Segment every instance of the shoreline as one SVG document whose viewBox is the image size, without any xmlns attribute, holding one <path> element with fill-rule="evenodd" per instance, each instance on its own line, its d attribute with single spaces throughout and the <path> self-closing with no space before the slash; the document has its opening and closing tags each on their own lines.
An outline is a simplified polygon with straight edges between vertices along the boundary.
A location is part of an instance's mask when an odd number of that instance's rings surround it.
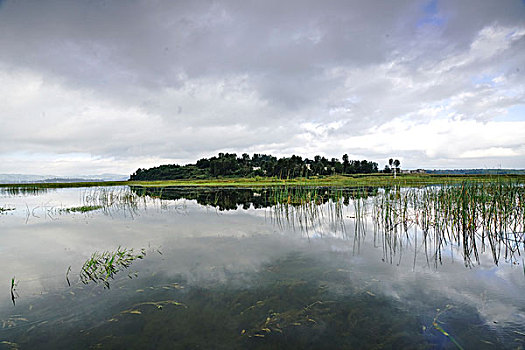
<svg viewBox="0 0 525 350">
<path fill-rule="evenodd" d="M 248 178 L 191 179 L 171 180 L 133 181 L 72 182 L 56 183 L 32 183 L 0 184 L 0 188 L 70 188 L 85 187 L 118 186 L 161 187 L 175 186 L 180 187 L 252 187 L 291 186 L 314 186 L 337 187 L 359 187 L 368 186 L 372 187 L 393 186 L 416 186 L 448 184 L 455 184 L 465 182 L 483 182 L 503 180 L 514 180 L 521 183 L 525 183 L 525 175 L 444 175 L 422 174 L 415 175 L 411 174 L 406 175 L 400 174 L 395 179 L 389 174 L 361 174 L 354 175 L 340 175 L 304 178 L 284 179 L 260 177 Z"/>
</svg>

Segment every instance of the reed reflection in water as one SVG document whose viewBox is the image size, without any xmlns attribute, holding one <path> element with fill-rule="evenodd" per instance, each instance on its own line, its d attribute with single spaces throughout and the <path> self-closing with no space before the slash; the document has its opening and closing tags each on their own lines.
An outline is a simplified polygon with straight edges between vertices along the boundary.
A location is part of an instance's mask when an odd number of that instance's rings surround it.
<svg viewBox="0 0 525 350">
<path fill-rule="evenodd" d="M 426 263 L 436 266 L 442 262 L 443 254 L 461 253 L 465 265 L 480 264 L 481 254 L 488 252 L 496 265 L 502 260 L 515 264 L 519 263 L 525 243 L 524 231 L 525 223 L 525 189 L 521 184 L 510 181 L 481 183 L 466 183 L 456 186 L 435 186 L 419 188 L 403 188 L 397 187 L 382 189 L 374 188 L 278 187 L 255 189 L 209 188 L 132 188 L 134 193 L 161 199 L 185 199 L 196 200 L 199 204 L 216 207 L 219 211 L 255 208 L 267 208 L 266 217 L 282 230 L 297 230 L 309 237 L 338 237 L 354 240 L 353 252 L 359 252 L 360 242 L 365 239 L 368 232 L 372 231 L 375 246 L 383 248 L 383 261 L 399 264 L 403 255 L 403 249 L 413 247 L 413 260 L 415 266 L 419 249 L 424 251 Z"/>
</svg>

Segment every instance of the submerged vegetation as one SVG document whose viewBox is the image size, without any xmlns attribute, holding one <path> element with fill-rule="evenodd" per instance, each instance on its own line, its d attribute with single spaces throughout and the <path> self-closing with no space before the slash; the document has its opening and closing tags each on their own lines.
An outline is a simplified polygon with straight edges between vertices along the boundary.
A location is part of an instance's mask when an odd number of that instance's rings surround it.
<svg viewBox="0 0 525 350">
<path fill-rule="evenodd" d="M 332 253 L 327 257 L 320 257 L 312 252 L 304 253 L 293 252 L 263 264 L 257 271 L 244 274 L 229 273 L 226 281 L 194 284 L 181 274 L 158 274 L 145 277 L 137 290 L 138 279 L 123 285 L 112 294 L 122 293 L 121 299 L 111 304 L 97 295 L 97 304 L 104 304 L 103 308 L 96 313 L 91 303 L 93 299 L 92 290 L 78 287 L 73 294 L 65 292 L 56 296 L 52 302 L 63 310 L 70 308 L 84 310 L 88 322 L 80 323 L 73 317 L 64 328 L 64 317 L 47 320 L 34 327 L 33 319 L 41 320 L 45 308 L 34 308 L 32 318 L 25 309 L 18 317 L 26 320 L 6 325 L 5 339 L 24 348 L 44 347 L 49 348 L 157 348 L 184 349 L 190 348 L 255 349 L 283 348 L 298 349 L 341 348 L 415 348 L 453 348 L 459 346 L 478 349 L 489 343 L 492 348 L 517 347 L 524 343 L 514 336 L 503 343 L 496 330 L 481 321 L 479 311 L 469 306 L 455 307 L 450 300 L 439 296 L 420 304 L 403 302 L 382 292 L 380 281 L 374 281 L 373 276 L 355 277 L 358 268 L 349 266 L 345 255 Z"/>
<path fill-rule="evenodd" d="M 29 348 L 205 348 L 209 347 L 265 349 L 272 348 L 518 348 L 525 343 L 514 334 L 522 335 L 523 326 L 494 325 L 480 309 L 446 290 L 454 281 L 443 287 L 413 279 L 411 274 L 394 265 L 406 247 L 414 247 L 414 260 L 423 247 L 428 261 L 439 264 L 443 255 L 459 251 L 467 267 L 491 258 L 496 264 L 520 262 L 525 248 L 525 187 L 519 178 L 463 181 L 456 184 L 423 186 L 418 188 L 391 186 L 329 187 L 294 185 L 245 188 L 217 187 L 171 187 L 157 188 L 144 186 L 79 189 L 82 206 L 63 209 L 70 212 L 107 211 L 115 209 L 136 210 L 153 202 L 186 199 L 222 210 L 265 209 L 263 218 L 259 210 L 246 225 L 259 224 L 266 218 L 284 230 L 296 229 L 310 238 L 331 234 L 342 242 L 332 239 L 306 242 L 302 239 L 280 250 L 285 241 L 280 239 L 268 246 L 261 244 L 269 237 L 199 238 L 175 237 L 172 223 L 182 221 L 175 215 L 161 225 L 170 229 L 169 247 L 158 260 L 148 258 L 148 264 L 132 265 L 140 271 L 140 278 L 132 278 L 131 265 L 145 257 L 146 251 L 123 248 L 93 253 L 83 264 L 79 273 L 81 283 L 70 283 L 71 267 L 64 273 L 69 288 L 30 300 L 16 299 L 16 314 L 5 319 L 2 328 L 5 342 Z M 352 238 L 356 250 L 364 237 L 373 238 L 369 246 L 372 256 L 367 260 L 360 256 L 352 257 Z M 190 223 L 203 217 L 192 215 L 209 211 L 202 208 L 185 217 Z M 211 237 L 223 228 L 210 219 Z M 15 303 L 17 279 L 11 279 L 11 298 Z M 212 211 L 212 217 L 232 219 L 236 216 Z M 147 230 L 158 217 L 144 217 Z M 466 290 L 462 280 L 457 290 L 477 293 L 477 289 Z M 229 260 L 215 256 L 234 252 Z M 141 239 L 152 239 L 141 231 L 136 230 Z M 518 306 L 515 311 L 521 316 L 523 309 Z M 94 289 L 86 284 L 101 284 Z M 432 280 L 431 271 L 425 276 Z M 111 288 L 106 294 L 102 287 Z"/>
</svg>

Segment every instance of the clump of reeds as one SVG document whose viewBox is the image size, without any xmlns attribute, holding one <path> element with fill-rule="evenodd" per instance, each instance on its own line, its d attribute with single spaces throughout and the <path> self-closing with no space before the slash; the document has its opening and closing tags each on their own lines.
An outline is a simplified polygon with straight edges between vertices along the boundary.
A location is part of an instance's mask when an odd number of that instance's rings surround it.
<svg viewBox="0 0 525 350">
<path fill-rule="evenodd" d="M 42 187 L 36 186 L 21 186 L 19 187 L 15 186 L 1 187 L 0 190 L 0 195 L 17 196 L 24 196 L 39 195 L 47 192 L 51 189 L 43 187 Z"/>
<path fill-rule="evenodd" d="M 358 240 L 364 232 L 367 208 L 367 198 L 371 194 L 368 188 L 358 188 L 346 189 L 322 187 L 290 186 L 265 189 L 262 193 L 267 203 L 271 205 L 270 218 L 281 228 L 290 227 L 294 229 L 298 228 L 309 236 L 311 230 L 322 236 L 327 230 L 329 234 L 341 233 L 346 237 L 345 212 L 344 207 L 353 204 L 355 221 L 354 230 Z"/>
<path fill-rule="evenodd" d="M 97 187 L 95 188 L 91 188 L 82 193 L 82 200 L 83 204 L 80 208 L 93 208 L 102 209 L 105 213 L 109 213 L 114 210 L 121 210 L 129 213 L 132 215 L 139 209 L 139 205 L 141 204 L 145 205 L 145 197 L 142 198 L 128 187 Z"/>
<path fill-rule="evenodd" d="M 430 241 L 434 246 L 434 258 L 440 261 L 442 248 L 448 244 L 454 244 L 461 247 L 466 265 L 479 262 L 479 255 L 487 249 L 491 252 L 496 265 L 502 257 L 507 260 L 514 260 L 520 255 L 525 245 L 525 187 L 517 182 L 500 180 L 495 182 L 473 183 L 466 182 L 455 186 L 434 186 L 421 189 L 388 189 L 374 199 L 374 219 L 377 229 L 383 232 L 385 249 L 394 253 L 400 234 L 407 232 L 408 226 L 422 229 L 425 247 Z"/>
<path fill-rule="evenodd" d="M 15 210 L 15 208 L 7 207 L 0 207 L 0 214 L 5 213 L 9 211 Z"/>
<path fill-rule="evenodd" d="M 104 208 L 102 205 L 85 205 L 83 206 L 67 208 L 60 209 L 61 212 L 77 212 L 84 213 L 88 212 L 93 211 Z"/>
<path fill-rule="evenodd" d="M 110 287 L 109 283 L 120 270 L 127 269 L 136 259 L 143 259 L 146 254 L 145 248 L 138 253 L 134 253 L 133 249 L 128 249 L 119 247 L 114 251 L 95 252 L 83 265 L 81 269 L 80 276 L 82 283 L 86 284 L 91 281 L 97 283 L 102 282 L 106 289 Z"/>
</svg>

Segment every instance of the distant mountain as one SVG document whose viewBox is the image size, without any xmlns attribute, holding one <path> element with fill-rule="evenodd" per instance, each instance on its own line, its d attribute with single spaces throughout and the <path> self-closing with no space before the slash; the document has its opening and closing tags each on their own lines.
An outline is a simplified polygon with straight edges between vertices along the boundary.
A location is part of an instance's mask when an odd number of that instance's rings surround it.
<svg viewBox="0 0 525 350">
<path fill-rule="evenodd" d="M 91 182 L 114 181 L 122 181 L 127 180 L 130 176 L 118 174 L 109 174 L 88 175 L 59 176 L 55 175 L 44 175 L 22 174 L 0 174 L 0 183 L 6 184 L 27 183 L 42 183 L 73 182 Z"/>
<path fill-rule="evenodd" d="M 438 170 L 424 170 L 430 174 L 436 174 L 443 175 L 447 174 L 452 175 L 509 175 L 514 174 L 521 175 L 525 175 L 525 169 L 442 169 Z"/>
</svg>

